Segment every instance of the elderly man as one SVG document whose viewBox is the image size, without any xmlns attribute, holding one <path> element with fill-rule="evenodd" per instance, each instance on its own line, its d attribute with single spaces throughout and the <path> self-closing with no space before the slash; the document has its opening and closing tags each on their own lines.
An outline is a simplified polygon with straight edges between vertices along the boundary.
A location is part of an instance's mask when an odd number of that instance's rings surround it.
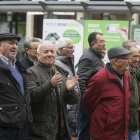
<svg viewBox="0 0 140 140">
<path fill-rule="evenodd" d="M 18 42 L 19 42 L 21 38 L 17 35 L 12 33 L 1 33 L 0 36 L 0 140 L 27 140 L 28 138 L 28 131 L 29 127 L 28 123 L 32 121 L 32 117 L 30 107 L 30 98 L 27 86 L 27 74 L 25 70 L 20 63 L 15 57 L 16 57 L 18 48 Z"/>
<path fill-rule="evenodd" d="M 74 62 L 74 57 L 73 55 L 74 51 L 74 47 L 71 40 L 67 38 L 60 38 L 56 43 L 56 48 L 58 51 L 58 53 L 62 56 L 57 56 L 55 63 L 56 65 L 69 72 L 69 74 L 71 77 L 72 79 L 75 75 L 75 71 L 74 64 L 73 60 Z M 71 130 L 71 135 L 74 137 L 78 136 L 77 135 L 77 104 L 73 105 L 67 105 L 68 115 L 69 123 Z M 75 89 L 79 94 L 80 90 L 78 85 L 77 84 L 75 87 Z"/>
<path fill-rule="evenodd" d="M 131 140 L 138 140 L 139 134 L 139 123 L 138 112 L 140 107 L 139 100 L 140 89 L 139 82 L 137 80 L 135 71 L 133 69 L 138 66 L 137 65 L 140 59 L 140 56 L 138 48 L 137 48 L 133 46 L 125 46 L 124 48 L 128 49 L 128 50 L 132 51 L 131 55 L 130 56 L 130 61 L 131 59 L 130 66 L 128 72 L 130 73 L 131 79 L 129 80 L 130 94 L 131 94 L 130 99 L 129 112 L 130 118 L 128 128 L 128 138 L 126 139 Z"/>
<path fill-rule="evenodd" d="M 128 40 L 123 42 L 123 47 L 129 48 L 127 47 L 129 46 L 133 46 L 138 48 L 140 54 L 140 51 L 137 44 L 135 40 Z M 137 79 L 140 84 L 140 60 L 137 65 L 137 66 L 134 67 L 133 65 L 133 72 L 134 72 Z M 135 140 L 135 136 L 138 134 L 137 130 L 137 126 L 139 125 L 135 125 L 135 129 L 133 128 L 134 129 L 130 128 L 131 127 L 133 126 L 131 125 L 129 126 L 129 130 L 128 129 L 129 133 L 128 132 L 129 138 L 131 134 L 132 140 L 133 140 L 133 136 L 134 138 Z M 138 57 L 131 57 L 135 60 L 133 61 L 138 61 Z M 139 118 L 140 116 L 140 109 L 139 111 Z M 139 124 L 140 122 L 140 118 L 137 120 L 139 120 Z M 139 140 L 140 138 L 140 132 L 139 134 Z M 130 99 L 131 101 L 131 96 Z M 139 126 L 140 129 L 140 124 Z"/>
<path fill-rule="evenodd" d="M 90 46 L 88 50 L 86 51 L 85 52 L 81 57 L 78 64 L 78 73 L 77 73 L 79 76 L 79 84 L 81 93 L 81 97 L 82 97 L 86 90 L 87 85 L 91 77 L 97 72 L 104 67 L 102 61 L 102 53 L 106 52 L 105 51 L 105 46 L 106 46 L 104 38 L 102 34 L 103 33 L 96 32 L 94 32 L 90 34 L 88 38 L 89 46 Z M 78 129 L 78 140 L 89 140 L 90 138 L 89 132 L 90 124 L 90 119 L 87 115 L 83 109 L 82 104 L 81 102 L 80 107 L 80 109 L 78 115 L 79 124 Z"/>
<path fill-rule="evenodd" d="M 134 46 L 135 46 L 136 48 L 137 44 L 135 40 L 127 40 L 123 42 L 122 46 L 124 47 L 129 45 Z"/>
<path fill-rule="evenodd" d="M 73 76 L 75 77 L 71 80 L 70 81 L 70 76 L 68 76 L 68 72 L 67 72 L 63 70 L 59 67 L 54 65 L 54 64 L 56 57 L 56 53 L 54 45 L 51 42 L 47 41 L 41 44 L 40 44 L 37 50 L 38 56 L 38 64 L 28 69 L 28 77 L 29 89 L 31 97 L 31 103 L 33 118 L 33 123 L 30 124 L 30 129 L 29 140 L 38 140 L 42 139 L 47 140 L 62 140 L 66 138 L 70 140 L 70 132 L 68 124 L 66 105 L 67 104 L 73 104 L 77 103 L 78 99 L 78 93 L 74 90 L 74 86 L 76 85 L 78 80 L 78 76 Z"/>
<path fill-rule="evenodd" d="M 108 50 L 108 58 L 110 59 L 110 63 L 107 63 L 105 68 L 102 69 L 91 78 L 87 87 L 87 89 L 82 99 L 82 103 L 85 111 L 91 119 L 90 126 L 90 132 L 91 140 L 125 140 L 127 137 L 128 128 L 127 127 L 129 120 L 129 100 L 130 94 L 128 82 L 130 77 L 128 72 L 126 72 L 129 68 L 130 59 L 129 54 L 132 52 L 120 46 L 114 46 Z"/>
<path fill-rule="evenodd" d="M 21 63 L 26 70 L 30 67 L 35 65 L 37 61 L 37 50 L 38 46 L 40 43 L 40 39 L 38 38 L 30 37 L 32 38 L 27 38 L 24 42 L 24 47 L 26 55 L 20 60 Z"/>
</svg>

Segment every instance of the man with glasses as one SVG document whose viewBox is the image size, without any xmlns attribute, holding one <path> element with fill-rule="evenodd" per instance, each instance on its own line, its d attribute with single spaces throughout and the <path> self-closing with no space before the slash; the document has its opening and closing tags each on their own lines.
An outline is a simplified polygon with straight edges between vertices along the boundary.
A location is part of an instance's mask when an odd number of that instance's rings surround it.
<svg viewBox="0 0 140 140">
<path fill-rule="evenodd" d="M 137 65 L 140 60 L 140 56 L 138 48 L 137 48 L 133 46 L 128 45 L 128 46 L 123 47 L 133 52 L 130 55 L 130 60 L 131 60 L 129 69 L 128 71 L 131 77 L 130 81 L 129 79 L 130 95 L 131 93 L 130 99 L 129 112 L 130 120 L 129 118 L 128 132 L 128 136 L 127 140 L 138 140 L 139 134 L 139 121 L 138 112 L 140 107 L 139 100 L 140 88 L 138 80 L 137 80 L 135 71 L 133 69 L 138 66 Z"/>
<path fill-rule="evenodd" d="M 74 54 L 74 49 L 75 47 L 73 45 L 71 40 L 67 38 L 60 38 L 56 43 L 56 48 L 59 56 L 57 56 L 55 63 L 56 65 L 69 72 L 69 73 L 72 79 L 75 75 L 74 60 L 73 52 Z M 78 136 L 77 135 L 77 104 L 73 105 L 67 105 L 68 115 L 69 123 L 71 130 L 71 135 L 74 137 Z M 77 84 L 75 87 L 75 90 L 79 93 L 80 90 Z"/>
<path fill-rule="evenodd" d="M 25 55 L 20 61 L 23 66 L 26 70 L 30 67 L 35 65 L 37 62 L 37 50 L 38 46 L 40 43 L 40 39 L 38 38 L 30 37 L 32 38 L 27 38 L 24 42 L 24 47 L 26 55 L 25 53 Z"/>
<path fill-rule="evenodd" d="M 111 63 L 107 63 L 105 68 L 102 69 L 91 78 L 88 84 L 87 89 L 85 93 L 82 98 L 82 101 L 83 107 L 88 116 L 89 116 L 91 120 L 90 125 L 90 129 L 89 133 L 91 137 L 90 140 L 126 140 L 128 131 L 129 113 L 129 99 L 130 95 L 129 86 L 129 81 L 130 77 L 128 72 L 126 72 L 129 68 L 130 61 L 130 57 L 131 51 L 119 46 L 113 46 L 115 47 L 111 47 L 108 51 L 108 57 Z"/>
<path fill-rule="evenodd" d="M 89 46 L 90 46 L 88 50 L 82 55 L 78 63 L 78 73 L 77 73 L 79 76 L 79 83 L 81 94 L 81 98 L 85 92 L 89 81 L 91 77 L 97 73 L 98 71 L 104 67 L 102 61 L 102 53 L 104 53 L 106 49 L 105 47 L 106 45 L 105 40 L 102 33 L 98 32 L 92 32 L 88 37 Z M 81 101 L 78 116 L 79 123 L 78 126 L 78 140 L 90 140 L 89 130 L 90 126 L 90 119 L 85 112 L 82 106 L 82 102 Z"/>
</svg>

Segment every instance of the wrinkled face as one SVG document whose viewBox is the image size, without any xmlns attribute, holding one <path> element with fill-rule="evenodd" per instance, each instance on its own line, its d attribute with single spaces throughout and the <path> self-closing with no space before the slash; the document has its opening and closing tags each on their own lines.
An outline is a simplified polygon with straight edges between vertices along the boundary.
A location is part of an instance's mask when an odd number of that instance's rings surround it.
<svg viewBox="0 0 140 140">
<path fill-rule="evenodd" d="M 56 59 L 56 53 L 55 46 L 51 43 L 46 42 L 42 44 L 40 48 L 40 53 L 38 53 L 38 59 L 43 63 L 49 67 L 53 67 L 54 64 Z"/>
<path fill-rule="evenodd" d="M 27 53 L 28 57 L 32 59 L 33 58 L 37 59 L 37 49 L 39 45 L 39 42 L 31 42 L 30 45 L 31 48 L 30 49 L 28 48 L 25 49 L 26 53 Z"/>
<path fill-rule="evenodd" d="M 130 55 L 123 55 L 125 56 L 121 56 L 115 59 L 117 59 L 117 65 L 118 71 L 117 72 L 121 75 L 126 71 L 128 71 L 130 62 Z"/>
<path fill-rule="evenodd" d="M 62 56 L 68 56 L 73 57 L 73 54 L 75 50 L 74 51 L 74 47 L 71 41 L 67 41 L 67 45 L 68 43 L 67 47 L 63 48 L 60 48 L 60 51 Z"/>
<path fill-rule="evenodd" d="M 6 57 L 11 61 L 16 57 L 18 49 L 18 40 L 15 38 L 10 38 L 12 39 L 7 39 L 0 42 L 0 54 L 1 54 Z"/>
<path fill-rule="evenodd" d="M 92 42 L 91 45 L 92 43 L 92 47 L 97 53 L 101 54 L 105 52 L 106 48 L 105 46 L 106 46 L 105 40 L 103 36 L 98 34 L 97 33 L 96 38 L 97 42 Z"/>
<path fill-rule="evenodd" d="M 134 47 L 133 46 L 130 50 L 133 52 L 130 54 L 130 61 L 131 59 L 130 66 L 132 67 L 136 67 L 140 59 L 140 55 L 138 49 Z"/>
</svg>

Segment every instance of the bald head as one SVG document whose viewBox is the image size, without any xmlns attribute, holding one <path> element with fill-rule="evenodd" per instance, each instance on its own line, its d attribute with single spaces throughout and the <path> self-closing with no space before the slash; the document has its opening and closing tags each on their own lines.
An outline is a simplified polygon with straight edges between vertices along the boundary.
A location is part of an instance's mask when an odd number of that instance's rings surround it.
<svg viewBox="0 0 140 140">
<path fill-rule="evenodd" d="M 44 42 L 38 46 L 37 53 L 38 53 L 38 57 L 39 61 L 43 63 L 47 66 L 52 68 L 54 65 L 56 58 L 56 52 L 54 44 L 53 45 L 50 41 L 46 41 Z"/>
<path fill-rule="evenodd" d="M 49 41 L 45 41 L 43 42 L 39 45 L 37 49 L 37 53 L 40 53 L 40 49 L 44 46 L 51 46 L 55 48 L 54 44 Z"/>
</svg>

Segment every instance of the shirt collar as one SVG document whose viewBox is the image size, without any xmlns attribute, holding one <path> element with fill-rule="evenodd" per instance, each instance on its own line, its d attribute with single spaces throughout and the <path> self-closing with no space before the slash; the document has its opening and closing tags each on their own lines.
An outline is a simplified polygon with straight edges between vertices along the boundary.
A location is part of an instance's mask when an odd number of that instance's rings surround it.
<svg viewBox="0 0 140 140">
<path fill-rule="evenodd" d="M 11 61 L 9 59 L 1 54 L 0 55 L 0 59 L 9 66 L 15 68 L 15 64 L 17 60 L 15 57 L 12 62 L 11 64 Z"/>
</svg>

